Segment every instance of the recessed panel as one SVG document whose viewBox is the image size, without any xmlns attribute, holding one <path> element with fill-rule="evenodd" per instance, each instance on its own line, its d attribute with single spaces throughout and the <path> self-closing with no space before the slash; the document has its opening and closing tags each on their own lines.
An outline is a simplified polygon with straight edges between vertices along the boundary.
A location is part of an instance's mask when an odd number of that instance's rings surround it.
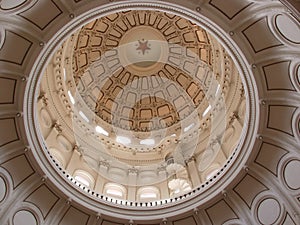
<svg viewBox="0 0 300 225">
<path fill-rule="evenodd" d="M 71 206 L 63 216 L 58 225 L 71 225 L 69 224 L 76 225 L 86 225 L 88 221 L 89 217 L 89 215 L 81 211 L 76 208 L 72 207 Z"/>
<path fill-rule="evenodd" d="M 0 51 L 0 61 L 11 63 L 19 65 L 22 65 L 33 43 L 25 37 L 21 36 L 21 35 L 11 31 L 6 30 L 5 35 L 5 40 Z"/>
<path fill-rule="evenodd" d="M 251 5 L 251 1 L 245 0 L 247 1 L 231 0 L 224 1 L 222 0 L 211 0 L 209 3 L 217 9 L 222 13 L 229 19 L 231 19 L 238 15 L 240 13 L 250 5 Z"/>
<path fill-rule="evenodd" d="M 255 53 L 275 47 L 280 46 L 283 44 L 278 40 L 276 38 L 271 30 L 270 30 L 267 18 L 263 18 L 248 26 L 243 32 L 243 33 L 248 41 Z"/>
<path fill-rule="evenodd" d="M 290 160 L 292 161 L 288 162 L 284 169 L 284 178 L 286 183 L 290 189 L 296 190 L 300 189 L 300 179 L 295 179 L 298 175 L 299 170 L 300 172 L 300 161 L 298 160 Z"/>
<path fill-rule="evenodd" d="M 38 225 L 37 219 L 35 217 L 33 213 L 27 210 L 21 210 L 17 212 L 16 212 L 13 217 L 13 225 L 22 225 L 27 224 L 34 225 Z"/>
<path fill-rule="evenodd" d="M 15 157 L 7 161 L 0 165 L 5 169 L 6 169 L 11 176 L 11 178 L 13 182 L 14 188 L 21 184 L 24 181 L 31 176 L 34 172 L 34 171 L 29 162 L 25 156 L 26 155 L 22 155 Z"/>
<path fill-rule="evenodd" d="M 62 11 L 58 6 L 53 0 L 47 0 L 43 1 L 38 1 L 30 8 L 24 12 L 19 14 L 21 16 L 28 21 L 42 30 L 44 29 L 59 17 L 62 13 Z M 41 10 L 42 11 L 44 12 L 42 18 L 40 15 Z"/>
<path fill-rule="evenodd" d="M 244 177 L 234 189 L 234 190 L 239 196 L 248 206 L 250 208 L 252 207 L 252 203 L 258 194 L 266 190 L 268 190 L 267 187 L 263 185 L 260 181 L 253 177 L 249 175 L 248 175 Z"/>
<path fill-rule="evenodd" d="M 289 71 L 290 67 L 290 61 L 284 61 L 276 63 L 275 63 L 264 66 L 263 67 L 264 73 L 266 80 L 267 89 L 270 90 L 288 90 L 295 91 L 295 89 L 291 81 L 291 76 Z"/>
<path fill-rule="evenodd" d="M 58 197 L 47 187 L 48 186 L 42 185 L 28 196 L 25 201 L 33 204 L 38 207 L 41 211 L 43 215 L 44 219 L 45 218 L 57 202 L 58 201 Z"/>
<path fill-rule="evenodd" d="M 278 220 L 281 213 L 281 207 L 278 202 L 278 201 L 273 198 L 269 198 L 264 200 L 259 204 L 257 211 L 257 215 L 258 219 L 261 224 L 273 224 Z"/>
<path fill-rule="evenodd" d="M 294 43 L 299 44 L 300 42 L 300 29 L 299 22 L 298 22 L 293 18 L 287 15 L 281 14 L 275 17 L 277 18 L 275 20 L 276 26 L 281 35 L 287 40 Z"/>
<path fill-rule="evenodd" d="M 256 164 L 257 163 L 264 168 L 268 170 L 272 173 L 276 175 L 277 175 L 278 171 L 278 166 L 283 156 L 288 153 L 288 151 L 281 147 L 273 144 L 264 142 L 261 146 L 260 149 L 260 150 L 255 160 Z"/>
<path fill-rule="evenodd" d="M 0 77 L 0 104 L 13 104 L 15 99 L 14 98 L 16 89 L 16 85 L 17 81 L 14 79 L 4 77 Z"/>
<path fill-rule="evenodd" d="M 230 206 L 223 200 L 221 200 L 214 205 L 206 209 L 207 214 L 212 224 L 222 224 L 229 220 L 238 218 L 236 214 Z"/>
<path fill-rule="evenodd" d="M 7 194 L 7 185 L 5 181 L 1 176 L 0 179 L 0 204 L 1 204 Z"/>
<path fill-rule="evenodd" d="M 10 10 L 15 9 L 23 5 L 27 0 L 2 0 L 0 3 L 0 8 L 3 10 Z"/>
<path fill-rule="evenodd" d="M 16 125 L 16 122 L 14 118 L 0 118 L 0 126 L 2 131 L 6 130 L 4 131 L 6 132 L 0 132 L 0 147 L 2 147 L 8 144 L 16 141 L 19 140 L 19 137 Z"/>
<path fill-rule="evenodd" d="M 269 108 L 268 128 L 281 132 L 285 133 L 289 135 L 294 136 L 292 126 L 293 116 L 297 108 L 293 106 L 285 105 L 270 105 Z"/>
</svg>

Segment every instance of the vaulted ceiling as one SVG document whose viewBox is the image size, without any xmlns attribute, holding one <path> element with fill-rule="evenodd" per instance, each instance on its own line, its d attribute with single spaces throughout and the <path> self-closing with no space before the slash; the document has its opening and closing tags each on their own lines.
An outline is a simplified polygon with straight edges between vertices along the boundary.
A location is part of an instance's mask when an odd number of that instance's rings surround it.
<svg viewBox="0 0 300 225">
<path fill-rule="evenodd" d="M 5 225 L 38 224 L 82 225 L 157 224 L 179 225 L 236 224 L 300 224 L 300 181 L 299 177 L 300 165 L 300 94 L 300 41 L 299 12 L 295 7 L 299 7 L 299 1 L 241 0 L 208 0 L 128 1 L 48 0 L 1 0 L 0 5 L 0 222 Z M 193 192 L 160 205 L 123 205 L 112 202 L 79 188 L 66 178 L 65 172 L 54 167 L 52 157 L 43 144 L 41 132 L 36 124 L 37 110 L 37 100 L 46 105 L 49 101 L 45 95 L 38 93 L 40 77 L 52 54 L 60 54 L 59 47 L 70 33 L 98 17 L 127 10 L 155 10 L 175 14 L 192 19 L 210 32 L 217 39 L 224 44 L 242 74 L 248 101 L 247 106 L 248 123 L 242 134 L 244 141 L 228 162 L 216 178 L 203 184 Z M 46 115 L 43 120 L 50 131 L 58 132 L 62 129 L 59 123 Z M 70 156 L 78 150 L 72 143 L 63 145 Z M 105 107 L 100 97 L 96 113 L 100 115 Z M 75 77 L 81 77 L 80 69 L 74 68 Z M 58 84 L 63 77 L 57 75 L 54 79 Z M 75 48 L 75 57 L 84 52 Z M 81 30 L 85 34 L 92 35 L 96 33 Z M 176 119 L 176 114 L 172 114 L 172 120 Z M 120 81 L 115 77 L 115 83 Z M 134 65 L 131 70 L 136 71 Z M 140 122 L 135 121 L 134 126 Z"/>
</svg>

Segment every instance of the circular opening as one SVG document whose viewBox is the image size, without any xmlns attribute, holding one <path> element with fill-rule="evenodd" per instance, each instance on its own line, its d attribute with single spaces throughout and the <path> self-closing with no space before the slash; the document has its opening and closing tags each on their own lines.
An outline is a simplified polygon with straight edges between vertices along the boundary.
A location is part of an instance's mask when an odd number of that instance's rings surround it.
<svg viewBox="0 0 300 225">
<path fill-rule="evenodd" d="M 32 154 L 49 182 L 58 187 L 65 196 L 90 210 L 123 219 L 148 220 L 167 218 L 175 212 L 186 212 L 206 203 L 214 198 L 232 182 L 244 167 L 255 140 L 258 123 L 257 117 L 258 97 L 252 74 L 244 55 L 226 33 L 210 20 L 197 13 L 181 7 L 177 8 L 167 3 L 130 3 L 123 1 L 117 5 L 111 4 L 99 7 L 78 16 L 56 33 L 52 39 L 47 42 L 37 59 L 36 67 L 32 71 L 28 80 L 24 100 L 24 121 Z M 201 66 L 192 60 L 194 67 L 189 67 L 186 59 L 194 59 L 198 57 L 187 57 L 188 50 L 182 54 L 180 60 L 171 63 L 179 62 L 179 73 L 185 75 L 185 70 L 192 71 L 190 77 L 205 74 L 205 78 L 202 89 L 177 84 L 183 81 L 175 76 L 172 81 L 178 89 L 171 89 L 170 99 L 158 94 L 152 101 L 151 88 L 147 89 L 151 96 L 138 96 L 133 107 L 138 110 L 133 115 L 130 111 L 124 112 L 114 106 L 107 114 L 115 117 L 106 116 L 102 113 L 107 106 L 100 102 L 96 111 L 92 101 L 88 101 L 90 96 L 84 94 L 85 85 L 89 83 L 87 75 L 93 70 L 99 72 L 98 83 L 103 79 L 111 78 L 122 67 L 121 63 L 115 64 L 108 60 L 103 64 L 87 64 L 87 69 L 74 74 L 75 49 L 68 48 L 73 44 L 82 28 L 88 26 L 87 21 L 100 20 L 115 14 L 138 13 L 135 9 L 152 14 L 160 13 L 164 16 L 186 20 L 193 26 L 204 30 L 209 37 L 210 45 L 204 50 L 212 50 L 214 58 L 209 58 L 202 50 Z M 190 190 L 172 195 L 168 184 L 170 180 L 183 178 L 172 172 L 176 166 L 186 169 L 189 179 Z M 104 184 L 115 184 L 121 190 L 125 190 L 124 198 L 112 197 L 105 193 Z M 88 188 L 74 178 L 75 170 L 83 171 L 94 183 Z M 147 124 L 142 124 L 145 120 L 141 112 L 147 105 L 156 107 L 154 111 L 160 110 L 159 117 L 146 117 Z M 132 88 L 139 82 L 138 88 L 132 93 L 141 94 L 143 79 L 152 76 L 147 74 L 136 76 L 137 81 L 131 80 Z M 136 177 L 142 183 L 131 185 L 122 181 L 124 177 Z M 227 155 L 214 162 L 208 158 L 215 152 L 222 152 Z M 204 95 L 201 99 L 192 98 L 192 90 L 204 90 Z M 178 99 L 177 103 L 183 102 L 181 110 L 177 110 L 177 104 L 172 105 L 172 97 L 180 95 L 184 97 Z M 110 51 L 105 51 L 105 57 L 112 56 L 118 46 L 113 46 Z M 153 182 L 153 175 L 165 179 L 164 185 L 159 186 L 161 180 Z M 215 169 L 219 171 L 212 177 L 203 178 Z M 103 73 L 101 65 L 107 65 L 110 73 Z M 167 87 L 158 82 L 160 90 L 166 91 Z M 108 174 L 110 179 L 97 183 Z M 62 154 L 69 154 L 64 163 Z M 100 155 L 111 160 L 99 160 Z M 123 118 L 128 119 L 125 124 L 120 122 Z M 103 39 L 108 40 L 108 34 L 104 34 Z M 173 115 L 168 120 L 163 115 Z M 213 99 L 222 99 L 214 104 Z M 202 151 L 194 146 L 203 146 Z M 139 192 L 140 188 L 150 193 Z M 193 46 L 180 44 L 184 48 Z M 134 123 L 127 122 L 133 117 Z M 195 67 L 200 70 L 187 70 Z M 161 104 L 170 107 L 160 108 Z M 159 192 L 152 191 L 158 187 Z M 89 56 L 87 62 L 94 57 Z M 194 177 L 190 171 L 196 172 Z M 156 104 L 150 104 L 155 99 Z M 66 55 L 74 57 L 69 59 Z M 132 95 L 127 96 L 132 100 Z M 172 42 L 168 46 L 174 46 Z"/>
<path fill-rule="evenodd" d="M 44 143 L 50 149 L 56 149 L 49 154 L 60 162 L 55 164 L 65 171 L 67 179 L 88 193 L 97 193 L 106 199 L 120 204 L 136 202 L 150 203 L 148 207 L 167 203 L 185 198 L 199 188 L 214 182 L 230 161 L 235 150 L 240 141 L 246 115 L 246 100 L 244 87 L 236 65 L 223 45 L 205 29 L 188 20 L 177 15 L 151 10 L 132 10 L 112 14 L 93 20 L 68 36 L 59 48 L 53 54 L 45 69 L 39 88 L 39 97 L 37 101 L 37 112 Z"/>
</svg>

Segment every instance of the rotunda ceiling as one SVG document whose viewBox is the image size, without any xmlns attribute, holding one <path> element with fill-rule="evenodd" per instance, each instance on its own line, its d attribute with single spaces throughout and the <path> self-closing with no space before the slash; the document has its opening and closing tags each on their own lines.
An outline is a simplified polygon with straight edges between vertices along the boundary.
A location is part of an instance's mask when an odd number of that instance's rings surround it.
<svg viewBox="0 0 300 225">
<path fill-rule="evenodd" d="M 129 188 L 134 187 L 136 190 L 150 186 L 166 189 L 164 195 L 153 199 L 174 197 L 195 189 L 215 175 L 227 162 L 237 147 L 244 124 L 246 108 L 246 98 L 242 80 L 232 58 L 221 43 L 202 27 L 180 16 L 152 10 L 133 10 L 108 15 L 89 22 L 70 36 L 57 51 L 48 65 L 40 87 L 40 99 L 47 97 L 51 99 L 48 105 L 38 100 L 41 127 L 45 141 L 56 162 L 80 183 L 105 195 L 105 189 L 99 189 L 95 183 L 96 176 L 101 177 L 97 182 L 111 182 Z M 56 118 L 58 134 L 48 134 L 47 117 L 44 112 L 48 112 L 50 116 Z M 75 158 L 63 150 L 74 144 L 80 157 Z M 113 196 L 130 200 L 139 200 L 128 196 Z M 103 166 L 105 172 L 99 170 L 99 165 Z M 80 176 L 75 172 L 80 169 Z M 232 129 L 237 131 L 234 135 Z"/>
<path fill-rule="evenodd" d="M 203 76 L 203 80 L 196 80 L 196 66 L 192 65 L 192 60 L 198 60 L 198 66 L 202 65 L 207 70 L 211 70 L 216 51 L 220 51 L 219 46 L 212 48 L 213 41 L 206 31 L 187 20 L 175 15 L 152 11 L 128 11 L 107 16 L 96 20 L 86 25 L 79 31 L 77 40 L 74 44 L 73 69 L 74 77 L 80 93 L 84 99 L 91 98 L 89 102 L 92 110 L 102 119 L 120 128 L 138 132 L 148 132 L 172 126 L 189 115 L 201 104 L 207 104 L 204 88 L 208 88 L 204 82 L 206 78 L 203 73 L 197 76 Z M 186 102 L 190 102 L 188 108 Z M 93 82 L 92 85 L 86 82 Z"/>
<path fill-rule="evenodd" d="M 300 7 L 296 0 L 190 0 L 186 1 L 126 0 L 93 1 L 79 0 L 1 0 L 0 6 L 0 223 L 17 225 L 30 224 L 88 225 L 153 224 L 193 225 L 224 224 L 298 224 L 300 200 L 299 165 L 300 122 L 299 97 L 300 85 L 299 36 L 299 12 L 291 6 Z M 169 42 L 166 37 L 174 37 L 174 43 Z"/>
</svg>

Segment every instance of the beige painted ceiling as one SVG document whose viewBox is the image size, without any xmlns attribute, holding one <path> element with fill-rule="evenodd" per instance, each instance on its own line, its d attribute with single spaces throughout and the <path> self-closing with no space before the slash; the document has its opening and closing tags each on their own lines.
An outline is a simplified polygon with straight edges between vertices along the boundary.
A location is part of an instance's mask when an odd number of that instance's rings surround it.
<svg viewBox="0 0 300 225">
<path fill-rule="evenodd" d="M 300 224 L 300 181 L 299 177 L 300 165 L 300 112 L 299 108 L 300 72 L 299 47 L 300 43 L 299 15 L 296 9 L 288 9 L 280 1 L 252 0 L 170 1 L 98 1 L 76 0 L 72 1 L 62 0 L 1 0 L 0 5 L 0 152 L 0 222 L 5 225 L 38 224 L 84 225 L 149 224 L 191 225 L 222 224 Z M 112 203 L 98 202 L 92 197 L 85 196 L 80 188 L 67 190 L 74 186 L 61 180 L 59 175 L 51 174 L 54 170 L 45 166 L 50 159 L 41 157 L 42 145 L 38 149 L 32 139 L 35 134 L 28 120 L 34 112 L 27 94 L 38 88 L 32 85 L 35 71 L 39 64 L 40 54 L 45 54 L 57 36 L 85 15 L 92 13 L 95 8 L 108 10 L 108 6 L 121 6 L 125 8 L 131 5 L 127 2 L 133 4 L 132 8 L 156 7 L 161 9 L 193 14 L 204 20 L 212 21 L 212 29 L 223 34 L 237 50 L 240 60 L 246 63 L 249 75 L 254 82 L 255 115 L 257 127 L 251 134 L 253 138 L 251 148 L 246 151 L 242 165 L 231 165 L 238 170 L 232 171 L 229 180 L 222 180 L 222 189 L 216 190 L 210 195 L 204 195 L 211 189 L 203 189 L 201 202 L 191 196 L 189 206 L 185 211 L 180 205 L 189 204 L 180 199 L 159 208 L 142 206 L 133 208 L 116 206 Z M 60 125 L 54 121 L 48 126 L 59 131 Z M 41 101 L 47 102 L 47 96 L 41 96 Z M 295 1 L 293 5 L 300 4 Z"/>
<path fill-rule="evenodd" d="M 125 193 L 120 199 L 137 202 L 141 200 L 140 195 L 153 196 L 149 191 L 159 190 L 151 200 L 169 199 L 171 197 L 179 197 L 213 178 L 233 155 L 243 132 L 247 99 L 237 67 L 225 47 L 209 33 L 195 23 L 174 14 L 150 10 L 132 10 L 107 15 L 90 22 L 69 36 L 53 55 L 46 67 L 40 86 L 37 111 L 41 132 L 50 153 L 63 170 L 78 180 L 78 173 L 87 179 L 88 188 L 100 194 L 107 195 L 110 191 L 111 183 L 121 186 Z M 99 164 L 107 164 L 107 171 L 99 170 Z M 75 151 L 69 151 L 67 146 L 76 146 Z M 53 129 L 52 123 L 58 124 L 59 129 Z M 142 202 L 150 201 L 144 198 Z"/>
</svg>

